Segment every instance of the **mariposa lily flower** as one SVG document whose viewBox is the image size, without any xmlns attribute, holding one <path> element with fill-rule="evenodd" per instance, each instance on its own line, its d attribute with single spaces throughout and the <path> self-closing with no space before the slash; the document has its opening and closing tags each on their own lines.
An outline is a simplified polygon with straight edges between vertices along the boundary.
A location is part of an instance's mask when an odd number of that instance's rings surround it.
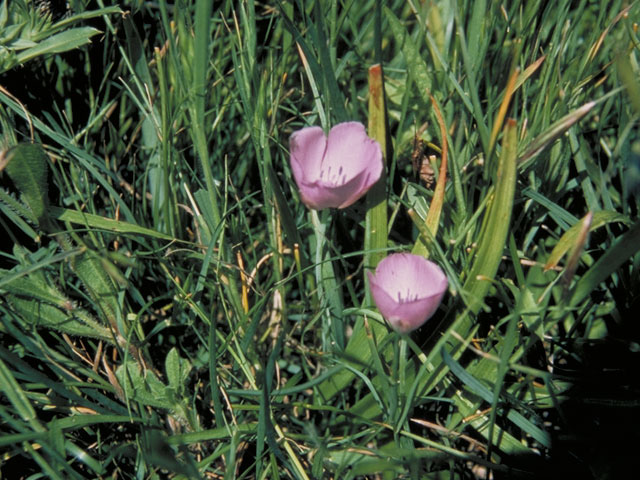
<svg viewBox="0 0 640 480">
<path fill-rule="evenodd" d="M 399 253 L 388 256 L 379 263 L 374 274 L 367 272 L 373 299 L 379 310 L 393 329 L 401 333 L 407 333 L 418 328 L 428 320 L 435 312 L 440 304 L 448 285 L 447 278 L 439 266 L 421 256 L 405 253 Z"/>
<path fill-rule="evenodd" d="M 293 175 L 299 189 L 302 201 L 309 207 L 318 210 L 326 208 L 345 208 L 357 201 L 379 180 L 383 170 L 382 152 L 379 143 L 367 136 L 364 126 L 358 122 L 345 122 L 334 126 L 327 137 L 320 127 L 307 127 L 293 133 L 290 138 L 290 159 Z"/>
</svg>

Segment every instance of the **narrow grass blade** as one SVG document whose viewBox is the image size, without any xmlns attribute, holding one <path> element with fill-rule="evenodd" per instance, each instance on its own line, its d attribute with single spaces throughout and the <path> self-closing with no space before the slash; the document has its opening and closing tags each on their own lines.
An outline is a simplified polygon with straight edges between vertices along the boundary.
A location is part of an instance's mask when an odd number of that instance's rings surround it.
<svg viewBox="0 0 640 480">
<path fill-rule="evenodd" d="M 555 268 L 561 259 L 577 241 L 579 234 L 583 227 L 584 217 L 580 222 L 576 223 L 568 230 L 564 233 L 552 251 L 544 267 L 545 271 Z M 628 217 L 619 213 L 611 211 L 598 211 L 591 214 L 593 215 L 589 229 L 589 233 L 607 224 L 617 222 L 623 223 L 629 225 L 630 221 Z"/>
<path fill-rule="evenodd" d="M 633 70 L 630 60 L 626 57 L 620 56 L 616 62 L 617 71 L 627 91 L 627 93 L 636 112 L 636 113 L 640 113 L 640 83 L 638 80 L 637 75 Z"/>
<path fill-rule="evenodd" d="M 28 423 L 36 431 L 44 432 L 44 428 L 40 423 L 37 418 L 36 412 L 28 398 L 3 360 L 0 358 L 0 389 L 21 418 Z"/>
<path fill-rule="evenodd" d="M 128 222 L 107 218 L 93 214 L 81 212 L 74 210 L 55 207 L 50 207 L 51 218 L 63 222 L 67 222 L 95 229 L 107 231 L 119 234 L 139 235 L 146 236 L 160 240 L 182 242 L 184 241 L 163 233 Z"/>
<path fill-rule="evenodd" d="M 590 112 L 597 102 L 590 101 L 565 116 L 553 124 L 544 132 L 533 140 L 527 147 L 523 153 L 519 155 L 518 162 L 520 168 L 523 168 L 538 155 L 569 129 L 573 125 Z"/>
<path fill-rule="evenodd" d="M 503 100 L 500 105 L 491 133 L 489 147 L 489 152 L 492 152 L 498 137 L 499 132 L 502 126 L 508 110 L 509 105 L 517 86 L 517 81 L 519 78 L 519 69 L 515 69 L 509 78 L 505 91 Z"/>
<path fill-rule="evenodd" d="M 569 302 L 571 306 L 579 305 L 599 284 L 605 280 L 621 266 L 626 261 L 640 250 L 640 222 L 636 222 L 631 228 L 617 239 L 617 240 L 580 279 L 577 283 L 573 294 Z"/>
<path fill-rule="evenodd" d="M 451 356 L 447 351 L 443 349 L 442 354 L 443 359 L 453 374 L 459 378 L 473 393 L 479 396 L 488 403 L 492 403 L 494 395 L 482 382 L 469 373 L 455 360 Z M 549 434 L 535 425 L 515 410 L 509 408 L 506 415 L 509 420 L 524 431 L 529 434 L 545 447 L 551 447 L 551 439 Z M 500 447 L 500 440 L 495 443 Z M 510 449 L 515 446 L 512 441 Z"/>
</svg>

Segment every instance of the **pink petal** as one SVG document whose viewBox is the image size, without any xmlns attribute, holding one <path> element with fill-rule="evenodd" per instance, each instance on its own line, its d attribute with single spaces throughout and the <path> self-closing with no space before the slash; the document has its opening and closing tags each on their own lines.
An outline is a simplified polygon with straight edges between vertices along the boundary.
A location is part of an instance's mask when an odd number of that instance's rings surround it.
<svg viewBox="0 0 640 480">
<path fill-rule="evenodd" d="M 419 327 L 433 315 L 440 304 L 448 284 L 446 277 L 440 268 L 434 263 L 427 260 L 422 257 L 410 254 L 393 254 L 382 260 L 378 266 L 375 273 L 367 272 L 373 299 L 381 313 L 394 329 L 402 333 L 406 333 Z M 407 292 L 411 293 L 407 299 Z"/>
<path fill-rule="evenodd" d="M 342 204 L 344 195 L 340 188 L 328 187 L 321 182 L 315 182 L 311 183 L 303 182 L 299 182 L 298 185 L 301 198 L 304 204 L 311 208 L 318 210 L 326 208 L 338 208 Z"/>
<path fill-rule="evenodd" d="M 308 206 L 315 209 L 332 208 L 345 208 L 349 206 L 359 199 L 376 181 L 371 182 L 371 177 L 367 172 L 363 172 L 345 184 L 340 186 L 334 186 L 321 181 L 299 184 L 300 191 L 303 202 Z"/>
<path fill-rule="evenodd" d="M 319 179 L 323 160 L 327 144 L 327 139 L 321 127 L 307 127 L 293 133 L 290 138 L 290 152 L 291 166 L 294 178 L 299 186 L 301 182 L 313 182 Z"/>
<path fill-rule="evenodd" d="M 358 122 L 344 122 L 333 127 L 326 138 L 320 127 L 308 127 L 295 132 L 290 139 L 291 165 L 294 178 L 298 186 L 302 201 L 308 206 L 315 209 L 348 207 L 365 194 L 379 179 L 383 170 L 382 154 L 379 144 L 367 136 L 363 125 Z"/>
<path fill-rule="evenodd" d="M 344 122 L 333 127 L 329 133 L 326 152 L 323 164 L 325 168 L 330 167 L 335 171 L 341 169 L 346 181 L 367 172 L 372 178 L 373 182 L 367 188 L 378 180 L 382 172 L 382 155 L 379 143 L 367 136 L 364 125 L 358 122 Z"/>
<path fill-rule="evenodd" d="M 438 265 L 420 256 L 407 253 L 400 253 L 391 255 L 382 260 L 376 270 L 376 275 L 384 289 L 389 293 L 394 292 L 402 293 L 409 291 L 420 298 L 431 296 L 447 288 L 448 283 L 446 277 Z"/>
</svg>

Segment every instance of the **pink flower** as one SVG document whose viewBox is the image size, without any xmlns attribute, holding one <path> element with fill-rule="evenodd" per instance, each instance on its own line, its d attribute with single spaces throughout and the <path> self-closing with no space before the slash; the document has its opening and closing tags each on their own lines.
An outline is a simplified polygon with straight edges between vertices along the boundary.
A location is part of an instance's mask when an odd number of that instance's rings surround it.
<svg viewBox="0 0 640 480">
<path fill-rule="evenodd" d="M 335 126 L 329 131 L 328 139 L 320 127 L 307 127 L 292 133 L 290 140 L 290 160 L 294 178 L 298 186 L 302 201 L 309 207 L 317 210 L 325 208 L 344 208 L 350 206 L 367 192 L 379 179 L 383 170 L 382 152 L 378 143 L 367 136 L 364 126 L 358 122 L 345 122 Z"/>
<path fill-rule="evenodd" d="M 393 329 L 401 333 L 406 333 L 418 328 L 428 320 L 436 311 L 448 286 L 447 278 L 439 266 L 421 256 L 405 253 L 389 255 L 379 263 L 374 274 L 367 272 L 370 284 L 371 293 L 378 308 Z"/>
</svg>

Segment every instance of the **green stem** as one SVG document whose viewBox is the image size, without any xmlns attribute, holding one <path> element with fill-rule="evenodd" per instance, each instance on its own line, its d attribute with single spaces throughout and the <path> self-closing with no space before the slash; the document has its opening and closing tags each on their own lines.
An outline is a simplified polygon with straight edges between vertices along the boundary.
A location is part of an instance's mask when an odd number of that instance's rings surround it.
<svg viewBox="0 0 640 480">
<path fill-rule="evenodd" d="M 404 390 L 406 379 L 407 355 L 407 338 L 406 334 L 393 333 L 397 336 L 397 341 L 394 342 L 393 377 L 392 382 L 393 398 L 394 402 L 390 410 L 392 416 L 391 419 L 394 425 L 394 432 L 397 434 L 403 427 L 403 421 L 404 403 L 406 400 L 406 395 L 402 395 L 404 401 L 399 393 L 406 390 Z"/>
<path fill-rule="evenodd" d="M 320 308 L 324 310 L 322 336 L 323 348 L 327 351 L 336 349 L 340 351 L 345 347 L 344 325 L 342 319 L 342 313 L 343 309 L 341 292 L 334 270 L 326 234 L 330 211 L 325 209 L 320 216 L 316 210 L 311 210 L 311 219 L 315 232 L 315 273 L 317 288 L 317 292 Z"/>
<path fill-rule="evenodd" d="M 393 354 L 391 368 L 391 383 L 388 396 L 388 406 L 389 414 L 388 421 L 394 425 L 394 431 L 396 432 L 401 428 L 396 423 L 399 404 L 399 395 L 398 397 L 401 371 L 401 364 L 402 351 L 400 336 L 397 332 L 392 332 L 392 334 L 395 338 L 390 339 L 393 343 Z"/>
</svg>

